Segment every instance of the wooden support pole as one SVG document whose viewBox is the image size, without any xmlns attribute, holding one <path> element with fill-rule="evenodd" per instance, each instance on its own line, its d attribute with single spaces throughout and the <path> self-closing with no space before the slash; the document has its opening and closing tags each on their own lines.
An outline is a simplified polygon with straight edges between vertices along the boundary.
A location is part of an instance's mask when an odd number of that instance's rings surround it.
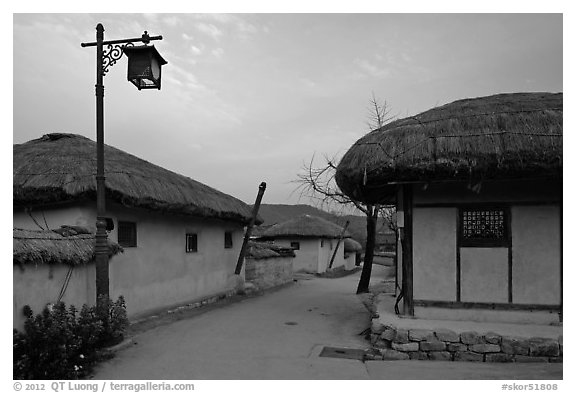
<svg viewBox="0 0 576 393">
<path fill-rule="evenodd" d="M 349 221 L 346 221 L 345 226 L 344 226 L 342 231 L 339 236 L 338 241 L 333 254 L 330 261 L 329 265 L 329 269 L 331 269 L 333 265 L 334 260 L 338 250 L 343 237 L 344 236 L 348 226 L 349 226 Z"/>
<path fill-rule="evenodd" d="M 252 215 L 248 224 L 244 238 L 242 246 L 235 270 L 235 274 L 239 275 L 242 269 L 243 262 L 251 232 L 257 217 L 262 198 L 266 188 L 266 183 L 262 182 L 259 187 L 259 189 L 255 203 L 253 207 Z"/>
<path fill-rule="evenodd" d="M 413 287 L 413 193 L 411 185 L 403 185 L 403 196 L 404 226 L 404 233 L 402 245 L 402 277 L 403 299 L 403 314 L 405 315 L 414 316 Z"/>
</svg>

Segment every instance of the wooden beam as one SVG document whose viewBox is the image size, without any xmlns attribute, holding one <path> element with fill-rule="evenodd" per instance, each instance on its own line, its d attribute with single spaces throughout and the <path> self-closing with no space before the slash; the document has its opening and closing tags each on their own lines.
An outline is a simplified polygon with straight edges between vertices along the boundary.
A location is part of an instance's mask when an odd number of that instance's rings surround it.
<svg viewBox="0 0 576 393">
<path fill-rule="evenodd" d="M 262 198 L 266 188 L 266 183 L 262 182 L 259 187 L 259 189 L 255 203 L 253 207 L 252 215 L 248 224 L 239 256 L 238 259 L 235 271 L 235 275 L 239 275 L 241 271 L 245 254 L 247 249 L 247 245 L 250 237 L 252 229 L 257 217 Z"/>
<path fill-rule="evenodd" d="M 345 225 L 343 228 L 342 232 L 341 232 L 339 237 L 333 254 L 330 261 L 329 265 L 329 269 L 331 269 L 333 265 L 334 260 L 338 250 L 343 237 L 344 236 L 348 226 L 349 226 L 349 221 L 346 221 Z"/>
<path fill-rule="evenodd" d="M 403 191 L 404 233 L 402 245 L 402 276 L 403 298 L 403 314 L 405 315 L 414 316 L 413 289 L 413 191 L 411 185 L 403 185 Z"/>
<path fill-rule="evenodd" d="M 477 309 L 500 310 L 534 311 L 547 311 L 562 312 L 562 305 L 525 304 L 503 303 L 468 302 L 439 301 L 433 300 L 414 300 L 414 305 L 421 307 L 433 307 L 455 309 Z"/>
</svg>

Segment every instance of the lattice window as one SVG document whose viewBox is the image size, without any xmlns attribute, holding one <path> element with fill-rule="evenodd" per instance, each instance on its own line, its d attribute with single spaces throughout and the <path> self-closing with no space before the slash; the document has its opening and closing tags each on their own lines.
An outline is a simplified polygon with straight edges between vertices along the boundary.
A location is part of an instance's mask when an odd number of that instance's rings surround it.
<svg viewBox="0 0 576 393">
<path fill-rule="evenodd" d="M 473 246 L 503 246 L 507 245 L 509 241 L 508 230 L 508 209 L 501 207 L 478 207 L 468 208 L 461 208 L 461 244 L 464 246 L 468 245 Z"/>
<path fill-rule="evenodd" d="M 136 222 L 120 221 L 118 223 L 118 244 L 123 247 L 137 247 L 137 231 Z"/>
</svg>

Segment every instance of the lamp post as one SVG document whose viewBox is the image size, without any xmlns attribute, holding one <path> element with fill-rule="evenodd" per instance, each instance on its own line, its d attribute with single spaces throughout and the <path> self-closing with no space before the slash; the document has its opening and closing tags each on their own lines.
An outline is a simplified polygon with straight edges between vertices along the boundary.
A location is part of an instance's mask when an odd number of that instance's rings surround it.
<svg viewBox="0 0 576 393">
<path fill-rule="evenodd" d="M 107 309 L 107 304 L 109 297 L 109 264 L 107 230 L 111 229 L 107 224 L 105 202 L 104 138 L 104 90 L 103 79 L 108 70 L 112 66 L 126 53 L 129 59 L 128 70 L 128 80 L 141 89 L 160 89 L 161 84 L 161 66 L 168 64 L 160 55 L 153 45 L 149 46 L 150 41 L 161 40 L 163 36 L 156 36 L 150 37 L 146 31 L 140 38 L 123 39 L 108 41 L 104 41 L 104 26 L 99 23 L 96 27 L 96 42 L 81 43 L 82 48 L 96 46 L 96 83 L 95 87 L 96 103 L 97 164 L 96 183 L 97 212 L 96 229 L 95 261 L 96 267 L 96 299 L 99 310 Z M 135 47 L 134 42 L 141 42 L 145 45 Z M 107 44 L 107 49 L 103 48 Z"/>
</svg>

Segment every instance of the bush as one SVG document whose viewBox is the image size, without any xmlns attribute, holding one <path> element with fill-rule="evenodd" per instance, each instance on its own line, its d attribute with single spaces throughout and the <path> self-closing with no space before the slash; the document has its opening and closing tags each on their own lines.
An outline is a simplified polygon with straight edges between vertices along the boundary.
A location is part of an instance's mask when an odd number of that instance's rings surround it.
<svg viewBox="0 0 576 393">
<path fill-rule="evenodd" d="M 121 295 L 116 302 L 108 301 L 106 313 L 101 316 L 97 311 L 97 307 L 84 305 L 79 314 L 72 304 L 68 309 L 63 302 L 45 308 L 41 313 L 34 316 L 29 306 L 24 306 L 24 313 L 27 318 L 24 327 L 24 332 L 13 330 L 13 367 L 14 379 L 76 379 L 86 376 L 98 359 L 98 350 L 107 346 L 116 344 L 122 340 L 128 324 L 125 302 Z"/>
</svg>

